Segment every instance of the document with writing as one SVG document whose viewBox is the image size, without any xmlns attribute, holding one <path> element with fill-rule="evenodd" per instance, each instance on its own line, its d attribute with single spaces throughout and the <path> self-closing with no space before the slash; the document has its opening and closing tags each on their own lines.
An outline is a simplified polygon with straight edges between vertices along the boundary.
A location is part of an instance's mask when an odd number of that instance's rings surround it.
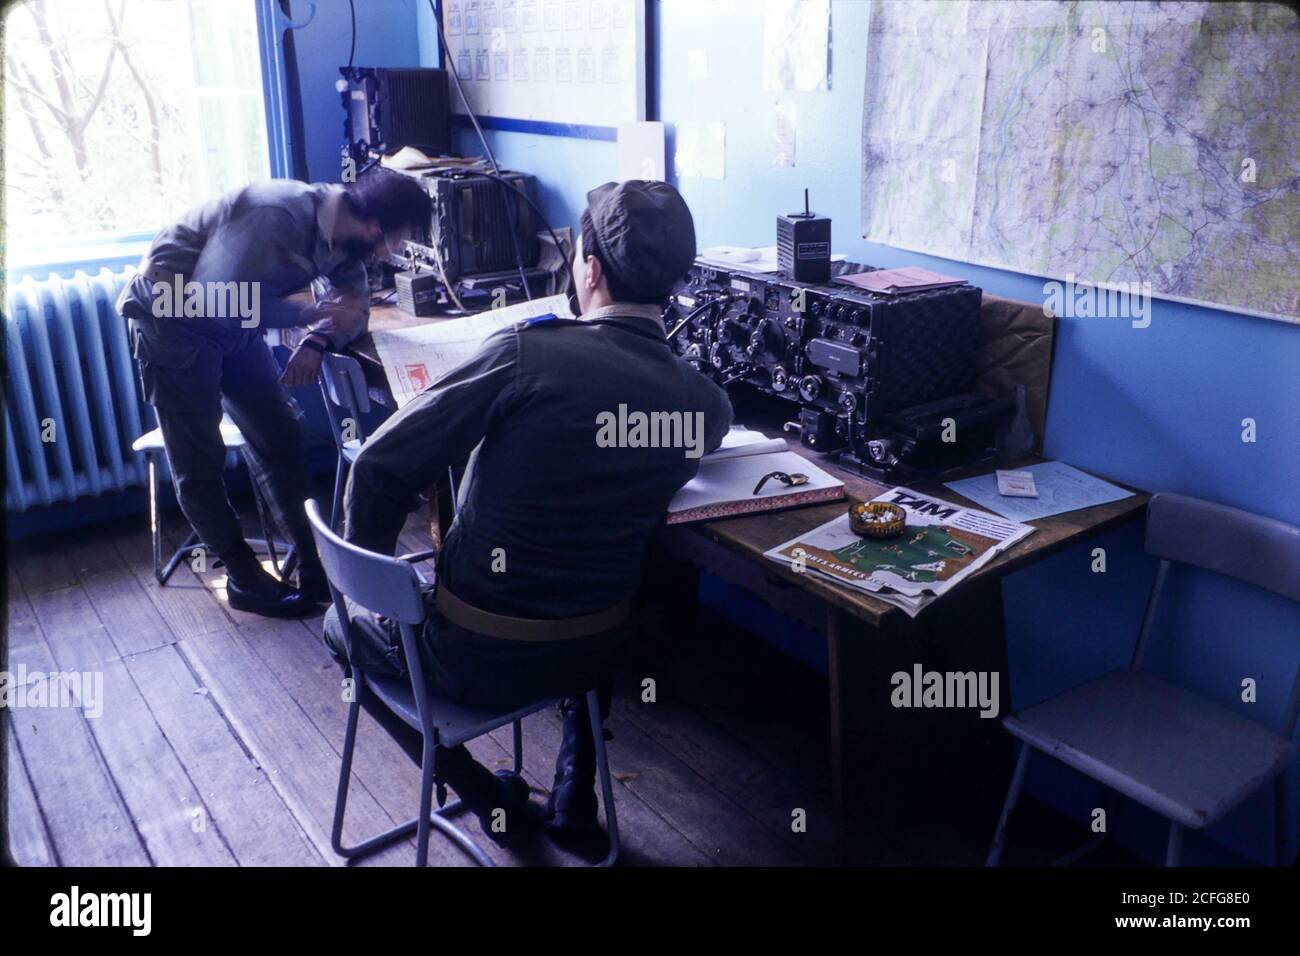
<svg viewBox="0 0 1300 956">
<path fill-rule="evenodd" d="M 566 295 L 557 295 L 508 306 L 461 318 L 442 319 L 407 328 L 375 330 L 371 336 L 396 402 L 399 408 L 474 355 L 489 335 L 516 322 L 550 313 L 562 318 L 573 317 Z"/>
<path fill-rule="evenodd" d="M 790 449 L 784 438 L 768 439 L 760 433 L 733 427 L 719 448 L 701 459 L 698 474 L 677 492 L 668 507 L 667 524 L 676 524 L 780 509 L 805 504 L 835 500 L 844 497 L 843 483 Z M 757 496 L 752 491 L 764 476 L 775 471 L 809 476 L 806 484 L 789 486 L 776 479 L 768 480 Z"/>
</svg>

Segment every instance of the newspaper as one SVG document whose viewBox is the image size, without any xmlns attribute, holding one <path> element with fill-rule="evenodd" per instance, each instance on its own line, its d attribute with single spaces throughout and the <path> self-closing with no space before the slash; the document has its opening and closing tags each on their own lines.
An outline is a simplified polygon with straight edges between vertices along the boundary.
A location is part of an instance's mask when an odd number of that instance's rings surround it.
<svg viewBox="0 0 1300 956">
<path fill-rule="evenodd" d="M 1002 551 L 1034 532 L 1034 528 L 987 513 L 924 496 L 906 487 L 896 487 L 871 500 L 899 505 L 907 516 L 905 533 L 893 539 L 874 539 L 859 536 L 851 530 L 847 513 L 766 552 L 765 557 L 848 587 L 860 590 L 903 609 L 911 617 Z"/>
<path fill-rule="evenodd" d="M 549 313 L 564 318 L 573 317 L 566 295 L 555 295 L 456 319 L 435 320 L 421 325 L 398 329 L 375 329 L 372 338 L 394 398 L 399 408 L 474 355 L 484 340 L 493 333 L 514 323 Z"/>
</svg>

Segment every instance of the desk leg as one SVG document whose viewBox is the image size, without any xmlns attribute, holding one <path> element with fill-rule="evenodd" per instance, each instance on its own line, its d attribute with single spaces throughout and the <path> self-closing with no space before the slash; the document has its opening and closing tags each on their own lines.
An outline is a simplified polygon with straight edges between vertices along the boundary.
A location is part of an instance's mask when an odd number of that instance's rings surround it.
<svg viewBox="0 0 1300 956">
<path fill-rule="evenodd" d="M 844 773 L 844 742 L 842 698 L 842 655 L 841 640 L 844 615 L 834 607 L 828 607 L 826 632 L 829 699 L 831 787 L 832 791 L 832 840 L 834 848 L 834 862 L 843 864 L 847 858 L 847 836 L 845 814 Z"/>
</svg>

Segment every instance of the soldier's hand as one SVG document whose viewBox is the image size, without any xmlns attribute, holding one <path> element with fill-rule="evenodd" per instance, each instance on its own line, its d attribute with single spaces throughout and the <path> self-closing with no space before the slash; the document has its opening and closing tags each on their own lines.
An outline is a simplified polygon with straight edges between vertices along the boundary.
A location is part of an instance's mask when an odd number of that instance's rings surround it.
<svg viewBox="0 0 1300 956">
<path fill-rule="evenodd" d="M 316 382 L 323 357 L 321 352 L 310 347 L 300 344 L 291 355 L 279 380 L 287 386 L 292 387 L 312 384 Z"/>
</svg>

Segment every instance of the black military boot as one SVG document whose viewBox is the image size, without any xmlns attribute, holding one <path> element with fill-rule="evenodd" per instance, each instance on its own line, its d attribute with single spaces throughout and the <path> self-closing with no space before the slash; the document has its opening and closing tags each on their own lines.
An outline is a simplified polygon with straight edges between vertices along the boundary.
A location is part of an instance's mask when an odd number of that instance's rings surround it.
<svg viewBox="0 0 1300 956">
<path fill-rule="evenodd" d="M 475 760 L 463 745 L 452 749 L 440 748 L 435 759 L 436 777 L 440 784 L 451 787 L 469 810 L 477 816 L 483 832 L 499 846 L 508 847 L 516 845 L 536 830 L 537 822 L 530 805 L 528 784 L 517 774 L 505 770 L 493 774 Z M 504 811 L 504 817 L 498 814 L 497 810 Z"/>
<path fill-rule="evenodd" d="M 563 723 L 563 738 L 556 763 L 555 776 L 544 817 L 545 824 L 550 830 L 574 833 L 588 833 L 598 829 L 598 804 L 595 790 L 596 758 L 586 697 L 565 698 L 560 706 Z"/>
<path fill-rule="evenodd" d="M 299 617 L 316 611 L 316 605 L 299 591 L 273 577 L 264 570 L 254 557 L 233 560 L 225 559 L 227 575 L 227 596 L 230 606 L 235 609 L 270 617 Z"/>
</svg>

